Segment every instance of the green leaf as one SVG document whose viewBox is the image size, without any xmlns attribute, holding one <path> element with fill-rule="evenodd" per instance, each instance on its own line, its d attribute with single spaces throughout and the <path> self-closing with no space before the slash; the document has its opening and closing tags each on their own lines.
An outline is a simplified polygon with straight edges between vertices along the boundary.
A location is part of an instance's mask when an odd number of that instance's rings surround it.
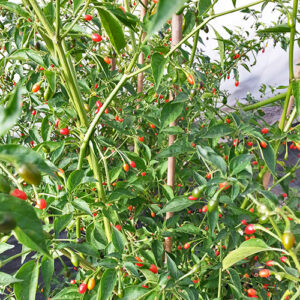
<svg viewBox="0 0 300 300">
<path fill-rule="evenodd" d="M 73 12 L 75 12 L 79 9 L 81 5 L 84 1 L 85 0 L 73 0 Z"/>
<path fill-rule="evenodd" d="M 51 281 L 54 271 L 54 259 L 50 258 L 48 258 L 44 256 L 42 259 L 41 264 L 41 270 L 43 278 L 44 284 L 44 289 L 43 293 L 46 300 L 47 299 L 49 295 L 50 291 L 50 287 Z"/>
<path fill-rule="evenodd" d="M 272 250 L 264 241 L 256 238 L 257 239 L 251 239 L 242 243 L 239 248 L 229 253 L 224 259 L 222 263 L 223 269 L 223 270 L 227 269 L 236 263 L 244 259 L 244 258 L 260 252 L 265 251 Z"/>
<path fill-rule="evenodd" d="M 283 33 L 290 32 L 290 28 L 288 24 L 282 24 L 278 25 L 271 27 L 256 31 L 259 33 Z"/>
<path fill-rule="evenodd" d="M 118 231 L 115 227 L 113 227 L 112 236 L 112 242 L 117 251 L 121 253 L 124 251 L 125 245 L 125 239 L 122 233 Z"/>
<path fill-rule="evenodd" d="M 161 127 L 163 128 L 167 126 L 172 122 L 176 120 L 180 115 L 184 107 L 184 103 L 174 103 L 170 102 L 166 104 L 165 104 L 161 112 Z"/>
<path fill-rule="evenodd" d="M 242 289 L 242 287 L 239 274 L 235 269 L 230 268 L 228 269 L 230 277 L 230 278 L 233 284 L 240 293 L 241 293 Z"/>
<path fill-rule="evenodd" d="M 22 279 L 18 279 L 8 274 L 1 272 L 0 273 L 0 286 L 5 286 L 9 285 L 13 283 L 20 282 L 22 281 Z"/>
<path fill-rule="evenodd" d="M 51 1 L 52 2 L 48 2 L 48 3 L 43 9 L 43 11 L 50 24 L 54 22 L 55 16 L 55 8 L 53 2 Z"/>
<path fill-rule="evenodd" d="M 46 70 L 44 73 L 47 80 L 53 93 L 57 92 L 56 91 L 56 72 Z"/>
<path fill-rule="evenodd" d="M 193 151 L 193 148 L 191 147 L 192 146 L 187 144 L 183 141 L 178 141 L 176 142 L 167 148 L 161 151 L 156 157 L 157 159 L 160 158 L 171 157 L 175 157 L 181 154 Z"/>
<path fill-rule="evenodd" d="M 218 138 L 226 136 L 231 134 L 235 131 L 229 126 L 224 124 L 218 124 L 220 125 L 216 125 L 209 128 L 208 131 L 203 135 L 199 137 L 203 138 Z"/>
<path fill-rule="evenodd" d="M 159 0 L 158 4 L 157 11 L 148 24 L 147 29 L 147 37 L 149 37 L 154 33 L 161 29 L 161 28 L 166 21 L 171 18 L 173 14 L 177 12 L 185 3 L 185 0 L 171 0 L 173 1 L 165 0 Z"/>
<path fill-rule="evenodd" d="M 4 1 L 0 1 L 0 7 L 3 9 L 9 10 L 10 11 L 27 19 L 27 18 L 31 17 L 30 16 L 26 11 L 22 9 L 20 5 L 15 3 L 9 2 L 6 0 Z"/>
<path fill-rule="evenodd" d="M 199 16 L 206 12 L 209 8 L 211 5 L 211 0 L 199 0 L 198 5 Z"/>
<path fill-rule="evenodd" d="M 220 58 L 222 70 L 224 70 L 224 64 L 225 50 L 224 43 L 222 38 L 218 32 L 214 29 L 215 35 L 216 33 L 216 38 L 218 42 L 218 46 L 220 54 Z"/>
<path fill-rule="evenodd" d="M 33 207 L 25 201 L 18 198 L 3 194 L 0 194 L 0 202 L 1 212 L 12 215 L 11 216 L 15 219 L 17 226 L 14 230 L 17 238 L 19 242 L 32 249 L 40 252 L 48 256 L 49 254 L 45 242 L 44 235 L 41 222 L 37 216 L 35 211 Z"/>
<path fill-rule="evenodd" d="M 76 208 L 83 211 L 92 216 L 92 213 L 90 209 L 89 204 L 85 201 L 81 199 L 75 199 L 72 201 L 72 205 Z"/>
<path fill-rule="evenodd" d="M 1 242 L 0 247 L 0 254 L 1 254 L 6 251 L 10 249 L 14 248 L 14 245 L 7 244 L 3 242 Z"/>
<path fill-rule="evenodd" d="M 9 59 L 25 61 L 32 61 L 41 66 L 46 67 L 44 62 L 40 54 L 39 55 L 39 51 L 37 51 L 30 49 L 21 49 L 15 51 L 6 58 Z"/>
<path fill-rule="evenodd" d="M 169 271 L 171 276 L 175 279 L 178 279 L 179 277 L 179 272 L 176 264 L 166 252 L 167 260 L 167 265 L 168 271 Z"/>
<path fill-rule="evenodd" d="M 163 77 L 165 65 L 167 61 L 168 60 L 164 58 L 164 56 L 158 53 L 154 53 L 151 57 L 151 64 L 153 77 L 156 84 L 156 90 L 158 90 L 162 77 Z"/>
<path fill-rule="evenodd" d="M 114 287 L 117 281 L 117 272 L 113 269 L 109 269 L 105 271 L 102 276 L 101 279 L 98 291 L 97 300 L 105 300 L 110 299 L 114 289 Z"/>
<path fill-rule="evenodd" d="M 249 154 L 242 154 L 233 158 L 230 162 L 229 168 L 232 176 L 237 174 L 245 169 L 250 163 L 254 156 Z"/>
<path fill-rule="evenodd" d="M 54 223 L 54 230 L 55 236 L 57 239 L 59 234 L 63 229 L 67 228 L 66 227 L 71 221 L 73 217 L 73 215 L 71 214 L 66 214 L 55 218 Z"/>
<path fill-rule="evenodd" d="M 226 172 L 227 166 L 225 160 L 220 156 L 216 154 L 212 148 L 206 146 L 202 147 L 198 145 L 197 146 L 197 150 L 201 158 L 206 160 L 207 161 L 212 165 L 219 169 L 224 175 Z"/>
<path fill-rule="evenodd" d="M 1 105 L 0 110 L 0 136 L 1 136 L 7 132 L 8 130 L 14 126 L 17 120 L 21 113 L 21 98 L 22 94 L 21 92 L 21 88 L 17 86 L 9 98 L 8 102 L 6 106 Z"/>
<path fill-rule="evenodd" d="M 180 227 L 176 228 L 176 232 L 178 232 L 194 235 L 199 235 L 201 233 L 199 228 L 196 226 L 192 224 L 184 224 Z M 189 201 L 191 201 L 190 199 Z"/>
<path fill-rule="evenodd" d="M 112 45 L 117 53 L 126 46 L 126 43 L 123 30 L 121 24 L 120 24 L 118 19 L 111 13 L 105 9 L 103 8 L 99 8 L 98 11 L 100 16 L 101 22 L 107 34 Z"/>
<path fill-rule="evenodd" d="M 188 199 L 187 198 L 187 197 L 180 196 L 175 198 L 172 201 L 168 202 L 166 206 L 161 210 L 157 213 L 159 215 L 168 212 L 178 212 L 183 210 L 188 207 L 192 206 L 195 202 Z"/>
<path fill-rule="evenodd" d="M 16 278 L 22 280 L 22 282 L 18 282 L 14 284 L 14 289 L 15 295 L 17 300 L 35 300 L 36 296 L 39 272 L 39 263 L 33 260 L 26 262 L 21 268 L 20 268 L 16 274 Z"/>
<path fill-rule="evenodd" d="M 162 185 L 160 186 L 162 186 L 164 195 L 165 195 L 168 200 L 172 200 L 174 197 L 174 193 L 172 188 L 170 188 L 172 187 L 166 184 Z"/>
<path fill-rule="evenodd" d="M 73 249 L 84 254 L 98 258 L 99 258 L 99 253 L 96 248 L 92 245 L 88 243 L 81 243 L 81 244 L 70 242 L 72 243 L 62 243 L 57 246 L 58 251 L 60 249 L 62 249 L 68 247 Z"/>
<path fill-rule="evenodd" d="M 266 148 L 263 148 L 260 146 L 262 156 L 267 165 L 269 169 L 272 173 L 275 177 L 276 176 L 275 173 L 276 173 L 275 169 L 276 165 L 276 160 L 274 151 L 270 143 L 266 142 L 267 146 Z"/>
<path fill-rule="evenodd" d="M 51 132 L 52 130 L 52 126 L 49 125 L 49 121 L 48 117 L 44 117 L 46 118 L 43 118 L 41 126 L 41 136 L 44 142 L 50 139 Z"/>
<path fill-rule="evenodd" d="M 296 107 L 298 116 L 300 116 L 300 80 L 296 81 L 293 81 L 292 84 L 293 93 L 295 100 Z"/>
<path fill-rule="evenodd" d="M 137 300 L 142 299 L 143 296 L 147 293 L 149 293 L 149 290 L 145 288 L 137 286 L 129 286 L 131 287 L 127 287 L 124 292 L 124 297 L 120 299 L 123 300 Z"/>
<path fill-rule="evenodd" d="M 53 176 L 53 172 L 57 172 L 57 168 L 50 162 L 44 159 L 37 153 L 31 149 L 30 148 L 26 148 L 20 145 L 11 144 L 7 144 L 5 145 L 0 145 L 0 160 L 4 160 L 14 164 L 31 163 L 35 164 L 37 168 L 41 171 Z"/>
<path fill-rule="evenodd" d="M 51 297 L 51 300 L 68 300 L 72 299 L 73 300 L 77 300 L 82 299 L 82 295 L 78 293 L 78 287 L 70 286 L 72 287 L 65 288 L 60 291 L 59 292 L 58 294 L 53 297 Z"/>
<path fill-rule="evenodd" d="M 76 188 L 82 181 L 85 175 L 84 171 L 82 170 L 76 170 L 72 172 L 68 178 L 68 187 L 69 191 L 74 191 Z"/>
<path fill-rule="evenodd" d="M 218 221 L 218 210 L 215 210 L 209 213 L 208 214 L 208 223 L 211 236 L 212 235 L 214 235 L 214 231 Z"/>
</svg>

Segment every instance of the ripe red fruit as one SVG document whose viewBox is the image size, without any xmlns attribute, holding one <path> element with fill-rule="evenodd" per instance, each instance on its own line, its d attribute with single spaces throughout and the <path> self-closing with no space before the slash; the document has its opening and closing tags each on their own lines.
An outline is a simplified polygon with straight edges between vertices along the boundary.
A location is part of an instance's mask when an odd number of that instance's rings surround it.
<svg viewBox="0 0 300 300">
<path fill-rule="evenodd" d="M 157 267 L 153 264 L 152 264 L 149 269 L 152 273 L 157 274 L 158 272 L 158 271 Z"/>
<path fill-rule="evenodd" d="M 60 134 L 64 135 L 68 135 L 69 133 L 69 129 L 67 128 L 64 128 L 60 129 Z"/>
<path fill-rule="evenodd" d="M 282 195 L 284 198 L 288 196 L 287 195 L 286 193 L 282 193 Z"/>
<path fill-rule="evenodd" d="M 106 113 L 104 114 L 108 114 L 109 111 L 107 107 L 104 112 Z"/>
<path fill-rule="evenodd" d="M 270 275 L 270 271 L 267 269 L 263 269 L 259 271 L 259 277 L 264 278 L 268 278 Z"/>
<path fill-rule="evenodd" d="M 115 228 L 119 231 L 121 231 L 121 227 L 118 223 L 118 225 L 115 225 Z"/>
<path fill-rule="evenodd" d="M 269 267 L 273 266 L 274 262 L 275 261 L 270 260 L 266 262 L 266 266 L 270 266 Z"/>
<path fill-rule="evenodd" d="M 270 131 L 266 128 L 262 128 L 261 131 L 262 134 L 266 134 Z"/>
<path fill-rule="evenodd" d="M 138 138 L 140 142 L 143 142 L 144 141 L 144 137 L 140 137 Z"/>
<path fill-rule="evenodd" d="M 194 278 L 193 283 L 196 284 L 199 282 L 199 278 L 195 279 Z"/>
<path fill-rule="evenodd" d="M 133 161 L 131 161 L 130 164 L 131 167 L 134 168 L 136 167 L 136 163 Z"/>
<path fill-rule="evenodd" d="M 249 234 L 248 235 L 252 234 L 256 232 L 254 224 L 250 224 L 246 226 L 245 231 L 244 229 L 245 234 Z"/>
<path fill-rule="evenodd" d="M 35 110 L 33 110 L 32 113 L 33 116 L 36 115 L 37 111 Z"/>
<path fill-rule="evenodd" d="M 150 126 L 153 130 L 155 127 L 155 125 L 154 124 L 150 124 Z"/>
<path fill-rule="evenodd" d="M 58 127 L 60 120 L 61 119 L 56 119 L 55 123 L 55 127 Z"/>
<path fill-rule="evenodd" d="M 181 245 L 178 245 L 177 249 L 180 250 L 182 249 Z"/>
<path fill-rule="evenodd" d="M 87 15 L 84 16 L 85 21 L 91 21 L 92 20 L 92 16 L 87 14 Z"/>
<path fill-rule="evenodd" d="M 265 141 L 261 141 L 260 144 L 261 147 L 265 149 L 267 146 L 266 142 Z"/>
<path fill-rule="evenodd" d="M 194 85 L 194 80 L 193 76 L 189 74 L 187 77 L 188 82 L 192 85 Z"/>
<path fill-rule="evenodd" d="M 219 183 L 219 189 L 224 188 L 224 190 L 227 190 L 230 186 L 226 180 L 225 182 Z"/>
<path fill-rule="evenodd" d="M 35 84 L 34 84 L 32 88 L 32 92 L 35 93 L 39 91 L 40 89 L 40 85 L 41 84 L 37 83 Z"/>
<path fill-rule="evenodd" d="M 94 32 L 91 36 L 91 39 L 95 42 L 101 42 L 102 38 L 99 34 L 95 33 Z"/>
<path fill-rule="evenodd" d="M 198 199 L 198 198 L 191 195 L 188 197 L 188 199 L 193 201 Z"/>
<path fill-rule="evenodd" d="M 233 144 L 234 148 L 235 147 L 238 145 L 239 141 L 238 139 L 234 139 Z"/>
<path fill-rule="evenodd" d="M 129 165 L 128 164 L 124 164 L 123 167 L 124 171 L 127 172 L 129 171 Z"/>
<path fill-rule="evenodd" d="M 86 292 L 87 288 L 87 284 L 86 283 L 82 283 L 82 285 L 81 283 L 78 289 L 78 291 L 80 294 L 84 294 Z"/>
<path fill-rule="evenodd" d="M 244 219 L 241 221 L 242 225 L 247 225 L 247 223 L 246 219 Z"/>
<path fill-rule="evenodd" d="M 255 289 L 251 288 L 247 290 L 248 295 L 249 296 L 247 297 L 256 296 L 257 292 Z"/>
<path fill-rule="evenodd" d="M 47 206 L 47 201 L 46 203 L 45 199 L 41 199 L 43 198 L 37 200 L 37 207 L 41 209 L 45 209 Z"/>
<path fill-rule="evenodd" d="M 186 249 L 190 248 L 190 244 L 188 242 L 184 244 L 184 249 Z"/>
<path fill-rule="evenodd" d="M 211 175 L 212 177 L 211 173 L 207 173 L 206 176 L 207 179 L 211 179 Z"/>
<path fill-rule="evenodd" d="M 236 87 L 240 86 L 239 85 L 239 81 L 236 81 L 235 84 Z"/>
<path fill-rule="evenodd" d="M 101 108 L 102 107 L 102 103 L 98 100 L 96 102 L 96 106 L 97 108 Z"/>
<path fill-rule="evenodd" d="M 254 146 L 253 145 L 253 141 L 252 143 L 251 141 L 246 144 L 250 147 Z"/>
<path fill-rule="evenodd" d="M 146 176 L 146 172 L 142 172 L 141 175 L 142 176 Z"/>
<path fill-rule="evenodd" d="M 142 283 L 142 287 L 145 288 L 149 288 L 147 285 L 143 284 Z"/>
<path fill-rule="evenodd" d="M 231 121 L 229 118 L 226 118 L 226 122 L 228 125 Z"/>
<path fill-rule="evenodd" d="M 27 200 L 27 196 L 25 192 L 18 189 L 14 189 L 16 190 L 13 190 L 10 194 L 13 196 L 23 200 Z"/>
<path fill-rule="evenodd" d="M 202 212 L 205 213 L 206 213 L 208 209 L 208 206 L 206 204 L 204 207 L 203 205 Z"/>
<path fill-rule="evenodd" d="M 110 58 L 106 57 L 105 56 L 104 61 L 105 63 L 110 64 L 111 62 Z"/>
<path fill-rule="evenodd" d="M 151 212 L 151 217 L 154 218 L 155 217 L 155 213 L 153 212 Z"/>
<path fill-rule="evenodd" d="M 76 284 L 76 280 L 73 279 L 69 282 L 72 284 Z"/>
<path fill-rule="evenodd" d="M 135 257 L 137 261 L 142 262 L 142 259 L 136 256 L 137 257 Z M 144 264 L 136 263 L 137 266 L 142 267 L 143 265 Z"/>
</svg>

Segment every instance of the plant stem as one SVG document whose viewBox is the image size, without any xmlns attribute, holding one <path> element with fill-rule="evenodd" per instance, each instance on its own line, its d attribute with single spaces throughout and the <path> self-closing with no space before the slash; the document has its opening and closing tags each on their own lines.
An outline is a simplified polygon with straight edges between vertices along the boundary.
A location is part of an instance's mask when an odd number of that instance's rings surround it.
<svg viewBox="0 0 300 300">
<path fill-rule="evenodd" d="M 287 111 L 290 100 L 290 97 L 292 93 L 292 82 L 294 79 L 294 70 L 293 66 L 294 50 L 294 46 L 296 30 L 297 14 L 298 4 L 298 0 L 294 0 L 293 3 L 293 12 L 292 10 L 293 25 L 291 28 L 290 35 L 289 56 L 289 85 L 287 97 L 286 97 L 284 106 L 279 126 L 280 129 L 283 130 L 286 118 Z"/>
<path fill-rule="evenodd" d="M 19 190 L 23 190 L 22 186 L 20 184 L 8 170 L 2 163 L 0 163 L 0 167 L 8 176 L 11 180 L 15 183 Z"/>
<path fill-rule="evenodd" d="M 56 0 L 56 40 L 60 39 L 59 38 L 60 30 L 60 0 Z"/>
<path fill-rule="evenodd" d="M 253 110 L 264 106 L 275 102 L 284 98 L 287 94 L 287 92 L 280 94 L 265 100 L 259 102 L 248 106 L 243 108 L 242 109 L 242 110 L 247 111 Z"/>
</svg>

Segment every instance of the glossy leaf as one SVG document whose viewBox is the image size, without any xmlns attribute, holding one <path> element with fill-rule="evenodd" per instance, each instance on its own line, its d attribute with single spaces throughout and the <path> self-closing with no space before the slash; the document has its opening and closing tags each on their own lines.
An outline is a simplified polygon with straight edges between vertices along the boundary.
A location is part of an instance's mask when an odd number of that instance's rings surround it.
<svg viewBox="0 0 300 300">
<path fill-rule="evenodd" d="M 6 286 L 17 282 L 21 282 L 22 280 L 23 279 L 18 279 L 13 276 L 12 275 L 1 272 L 0 273 L 0 286 Z"/>
<path fill-rule="evenodd" d="M 101 22 L 108 36 L 110 41 L 114 48 L 117 53 L 126 46 L 126 43 L 123 30 L 121 25 L 118 20 L 112 13 L 107 10 L 103 8 L 97 10 L 100 16 Z"/>
<path fill-rule="evenodd" d="M 16 87 L 9 98 L 9 99 L 5 107 L 1 106 L 0 109 L 0 136 L 1 136 L 7 132 L 7 131 L 13 127 L 21 113 L 21 98 L 22 94 L 21 89 L 20 87 Z"/>
<path fill-rule="evenodd" d="M 176 120 L 180 115 L 184 107 L 184 104 L 182 103 L 174 103 L 170 102 L 166 104 L 165 104 L 162 110 L 161 115 L 161 127 L 163 128 L 167 126 L 172 122 Z"/>
<path fill-rule="evenodd" d="M 271 248 L 262 240 L 255 238 L 257 239 L 251 239 L 242 243 L 239 248 L 229 253 L 224 259 L 222 263 L 223 269 L 223 270 L 227 269 L 236 263 L 244 259 L 244 258 L 260 252 L 271 250 Z"/>
<path fill-rule="evenodd" d="M 124 251 L 125 245 L 125 239 L 122 233 L 117 230 L 117 229 L 113 227 L 112 236 L 112 242 L 117 251 L 121 253 Z"/>
<path fill-rule="evenodd" d="M 154 53 L 151 57 L 151 64 L 153 77 L 155 81 L 156 85 L 156 90 L 158 90 L 160 83 L 164 73 L 165 65 L 167 61 L 164 57 L 164 56 L 158 53 Z"/>
<path fill-rule="evenodd" d="M 14 231 L 18 240 L 26 246 L 32 249 L 47 255 L 49 256 L 45 241 L 42 225 L 41 221 L 39 220 L 33 207 L 25 201 L 18 198 L 3 194 L 0 194 L 0 200 L 1 212 L 9 214 L 16 220 L 17 226 Z"/>
<path fill-rule="evenodd" d="M 17 278 L 23 281 L 19 282 L 18 282 L 14 284 L 14 289 L 15 295 L 17 300 L 35 300 L 36 298 L 36 294 L 38 281 L 39 271 L 39 264 L 33 260 L 27 262 L 20 268 L 16 274 L 16 278 Z"/>
<path fill-rule="evenodd" d="M 167 203 L 165 207 L 158 212 L 159 215 L 168 212 L 178 212 L 183 210 L 188 207 L 192 206 L 194 203 L 195 202 L 190 200 L 186 198 L 188 197 L 184 197 L 180 196 L 182 197 L 177 197 L 175 198 L 171 201 Z"/>
<path fill-rule="evenodd" d="M 185 1 L 186 0 L 171 0 L 173 1 L 165 0 L 160 0 L 158 3 L 157 11 L 156 13 L 151 19 L 147 27 L 147 36 L 149 37 L 154 33 L 158 31 L 168 19 L 184 5 Z"/>
<path fill-rule="evenodd" d="M 110 299 L 114 289 L 114 287 L 117 281 L 117 272 L 113 269 L 109 269 L 105 271 L 102 276 L 101 279 L 98 291 L 97 300 L 105 300 Z"/>
</svg>

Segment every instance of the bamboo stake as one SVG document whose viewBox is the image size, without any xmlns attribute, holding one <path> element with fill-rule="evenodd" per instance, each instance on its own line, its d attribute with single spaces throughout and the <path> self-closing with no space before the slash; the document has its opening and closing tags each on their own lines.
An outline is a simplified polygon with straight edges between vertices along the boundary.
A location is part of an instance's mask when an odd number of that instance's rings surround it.
<svg viewBox="0 0 300 300">
<path fill-rule="evenodd" d="M 183 14 L 179 15 L 174 14 L 172 18 L 172 48 L 176 47 L 177 44 L 181 41 L 182 37 L 182 15 Z M 176 158 L 174 157 L 169 157 L 168 160 L 168 165 L 167 184 L 173 189 L 174 189 L 175 179 L 175 174 Z M 172 250 L 172 239 L 168 236 L 165 240 L 165 248 L 166 252 L 171 252 Z M 173 144 L 176 140 L 176 136 L 174 135 L 169 135 L 169 146 Z M 171 212 L 167 212 L 166 215 L 166 219 L 167 219 L 171 218 L 174 214 Z M 176 125 L 176 120 L 168 125 L 171 127 Z M 176 86 L 174 86 L 174 99 L 176 96 Z M 170 100 L 173 100 L 173 96 L 171 92 L 170 95 Z"/>
</svg>

